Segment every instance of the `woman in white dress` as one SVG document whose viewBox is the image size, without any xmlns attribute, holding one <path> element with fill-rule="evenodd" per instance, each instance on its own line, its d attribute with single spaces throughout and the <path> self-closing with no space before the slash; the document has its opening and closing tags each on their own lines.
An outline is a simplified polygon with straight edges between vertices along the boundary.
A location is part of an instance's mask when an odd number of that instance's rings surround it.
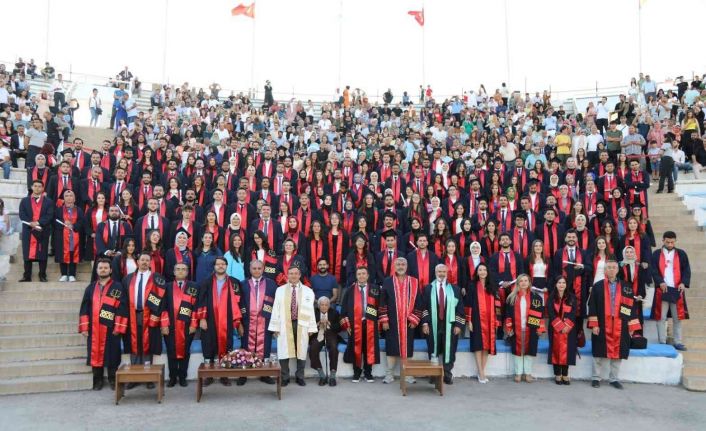
<svg viewBox="0 0 706 431">
<path fill-rule="evenodd" d="M 594 278 L 593 279 L 592 285 L 604 279 L 605 277 L 605 267 L 607 259 L 614 259 L 607 246 L 608 242 L 604 236 L 600 236 L 596 238 L 592 257 Z"/>
</svg>

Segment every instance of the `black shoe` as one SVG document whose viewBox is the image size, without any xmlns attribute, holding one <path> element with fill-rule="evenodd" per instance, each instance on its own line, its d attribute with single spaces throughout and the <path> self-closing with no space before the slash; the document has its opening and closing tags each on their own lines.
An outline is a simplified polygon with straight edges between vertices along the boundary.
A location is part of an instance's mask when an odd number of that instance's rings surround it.
<svg viewBox="0 0 706 431">
<path fill-rule="evenodd" d="M 147 382 L 149 383 L 146 383 L 146 389 L 149 389 L 150 390 L 155 388 L 155 384 L 151 382 Z"/>
<path fill-rule="evenodd" d="M 29 278 L 23 277 L 23 278 L 18 281 L 21 282 L 30 282 L 32 281 L 31 278 Z"/>
<path fill-rule="evenodd" d="M 132 389 L 138 386 L 139 384 L 140 383 L 131 382 L 126 384 L 125 389 L 128 390 Z"/>
<path fill-rule="evenodd" d="M 300 386 L 306 386 L 306 383 L 303 378 L 296 378 L 296 383 Z"/>
<path fill-rule="evenodd" d="M 600 386 L 600 381 L 596 380 L 592 380 L 591 385 L 594 388 L 599 388 Z"/>
<path fill-rule="evenodd" d="M 453 378 L 450 376 L 444 376 L 443 379 L 444 384 L 449 385 L 453 385 Z"/>
<path fill-rule="evenodd" d="M 115 390 L 115 380 L 113 379 L 109 379 L 109 385 L 111 390 Z"/>
<path fill-rule="evenodd" d="M 103 389 L 104 383 L 103 379 L 102 378 L 99 380 L 95 381 L 92 389 L 95 391 L 99 391 Z"/>
<path fill-rule="evenodd" d="M 182 387 L 187 387 L 188 385 L 188 383 L 185 377 L 180 377 L 179 380 L 179 385 Z"/>
<path fill-rule="evenodd" d="M 281 383 L 281 386 L 284 387 L 288 386 L 290 382 L 290 379 L 283 379 Z"/>
<path fill-rule="evenodd" d="M 659 194 L 663 193 L 663 190 L 657 190 L 656 193 Z"/>
<path fill-rule="evenodd" d="M 328 383 L 330 387 L 334 387 L 338 384 L 337 383 L 335 378 L 329 378 L 329 379 Z"/>
<path fill-rule="evenodd" d="M 361 378 L 360 374 L 356 374 L 354 373 L 352 380 L 353 383 L 359 383 Z"/>
<path fill-rule="evenodd" d="M 211 377 L 207 378 L 206 378 L 203 383 L 203 386 L 208 386 L 214 383 L 214 379 Z"/>
<path fill-rule="evenodd" d="M 169 387 L 170 388 L 175 386 L 177 382 L 177 378 L 175 377 L 170 377 L 169 382 L 168 380 L 167 387 Z"/>
<path fill-rule="evenodd" d="M 222 385 L 227 387 L 232 386 L 230 379 L 223 377 L 219 379 Z"/>
<path fill-rule="evenodd" d="M 40 282 L 48 282 L 47 277 L 46 275 L 40 275 L 39 278 Z"/>
<path fill-rule="evenodd" d="M 269 376 L 263 376 L 265 377 L 260 377 L 260 381 L 266 384 L 276 384 L 276 383 L 275 379 Z"/>
<path fill-rule="evenodd" d="M 623 385 L 618 381 L 612 381 L 614 382 L 610 382 L 610 385 L 615 388 L 620 390 L 624 389 Z"/>
<path fill-rule="evenodd" d="M 571 384 L 570 380 L 563 380 L 563 385 L 569 385 Z"/>
<path fill-rule="evenodd" d="M 372 374 L 369 374 L 365 376 L 365 379 L 367 383 L 374 383 L 375 381 L 374 376 L 373 378 Z"/>
<path fill-rule="evenodd" d="M 318 385 L 321 386 L 326 386 L 328 383 L 328 381 L 326 377 L 321 377 L 319 380 Z M 299 383 L 298 380 L 297 383 Z M 303 386 L 302 384 L 301 386 Z"/>
<path fill-rule="evenodd" d="M 246 384 L 247 382 L 247 378 L 245 377 L 241 377 L 237 379 L 236 384 L 238 386 L 242 386 Z"/>
</svg>

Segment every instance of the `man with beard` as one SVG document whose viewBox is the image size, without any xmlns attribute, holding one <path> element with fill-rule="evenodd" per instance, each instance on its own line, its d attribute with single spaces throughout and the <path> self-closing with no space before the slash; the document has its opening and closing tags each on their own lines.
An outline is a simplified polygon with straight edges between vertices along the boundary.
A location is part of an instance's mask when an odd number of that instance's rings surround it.
<svg viewBox="0 0 706 431">
<path fill-rule="evenodd" d="M 330 299 L 332 303 L 336 303 L 339 296 L 339 289 L 335 277 L 329 273 L 329 265 L 327 260 L 323 257 L 317 260 L 317 273 L 310 277 L 311 287 L 314 292 L 316 301 L 323 296 L 324 296 Z"/>
<path fill-rule="evenodd" d="M 132 236 L 132 230 L 130 226 L 126 221 L 120 220 L 120 210 L 118 206 L 114 205 L 108 209 L 108 220 L 99 223 L 96 229 L 95 235 L 96 253 L 97 257 L 106 257 L 111 259 L 117 255 L 122 248 L 123 240 L 128 236 Z"/>
<path fill-rule="evenodd" d="M 583 313 L 580 311 L 584 310 L 587 298 L 587 293 L 588 280 L 592 280 L 592 274 L 593 266 L 590 262 L 587 252 L 581 249 L 578 245 L 578 236 L 576 230 L 571 229 L 565 232 L 564 241 L 564 246 L 557 250 L 553 258 L 553 274 L 565 276 L 568 287 L 572 288 L 577 300 L 576 327 L 583 331 Z"/>
</svg>

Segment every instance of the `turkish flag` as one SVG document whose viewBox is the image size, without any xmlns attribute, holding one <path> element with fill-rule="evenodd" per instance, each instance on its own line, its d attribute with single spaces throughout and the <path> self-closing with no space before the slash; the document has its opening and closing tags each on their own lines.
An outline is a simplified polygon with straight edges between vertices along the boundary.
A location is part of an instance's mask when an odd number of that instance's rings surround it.
<svg viewBox="0 0 706 431">
<path fill-rule="evenodd" d="M 420 26 L 424 26 L 424 11 L 423 9 L 420 11 L 408 11 L 408 15 L 410 15 L 414 17 L 417 22 Z"/>
<path fill-rule="evenodd" d="M 231 10 L 232 16 L 243 15 L 255 19 L 255 4 L 254 2 L 247 6 L 246 6 L 241 3 Z"/>
</svg>

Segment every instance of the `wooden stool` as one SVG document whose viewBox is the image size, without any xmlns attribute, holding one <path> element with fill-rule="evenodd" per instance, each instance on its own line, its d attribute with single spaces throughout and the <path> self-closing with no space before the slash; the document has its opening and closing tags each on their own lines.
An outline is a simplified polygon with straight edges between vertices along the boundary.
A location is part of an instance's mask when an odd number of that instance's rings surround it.
<svg viewBox="0 0 706 431">
<path fill-rule="evenodd" d="M 407 388 L 406 377 L 431 377 L 436 379 L 435 387 L 439 392 L 440 396 L 443 396 L 443 376 L 444 374 L 443 365 L 439 363 L 434 364 L 430 361 L 420 360 L 402 360 L 400 370 L 400 386 L 403 396 L 407 396 Z"/>
<path fill-rule="evenodd" d="M 137 365 L 132 365 L 128 369 L 123 365 L 117 370 L 116 375 L 115 392 L 116 390 L 115 404 L 118 405 L 120 400 L 124 395 L 124 391 L 123 384 L 130 383 L 155 383 L 157 387 L 157 399 L 158 403 L 162 402 L 164 391 L 164 374 L 165 364 L 152 364 L 149 369 L 142 365 Z"/>
<path fill-rule="evenodd" d="M 275 362 L 258 368 L 221 368 L 214 364 L 207 365 L 202 363 L 198 369 L 197 378 L 196 401 L 200 402 L 203 392 L 203 383 L 206 378 L 221 379 L 219 378 L 237 379 L 241 377 L 273 377 L 276 381 L 276 395 L 280 401 L 282 396 L 281 385 L 281 369 L 279 363 Z"/>
</svg>

